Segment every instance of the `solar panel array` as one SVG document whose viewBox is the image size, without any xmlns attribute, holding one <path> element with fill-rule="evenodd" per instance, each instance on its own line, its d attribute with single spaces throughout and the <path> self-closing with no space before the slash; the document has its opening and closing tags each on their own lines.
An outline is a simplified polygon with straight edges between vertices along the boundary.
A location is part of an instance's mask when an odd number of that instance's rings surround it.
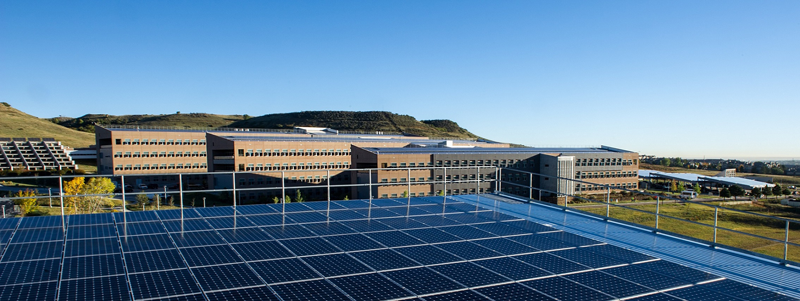
<svg viewBox="0 0 800 301">
<path fill-rule="evenodd" d="M 61 216 L 0 219 L 0 300 L 384 300 L 388 299 L 439 300 L 593 300 L 628 298 L 638 300 L 787 300 L 791 298 L 768 291 L 501 213 L 452 200 L 442 203 L 443 197 L 395 199 L 345 201 L 327 202 L 291 203 L 285 205 L 285 215 L 280 204 L 188 209 L 181 211 L 127 212 L 125 224 L 122 213 L 68 216 L 66 233 L 61 227 Z"/>
</svg>

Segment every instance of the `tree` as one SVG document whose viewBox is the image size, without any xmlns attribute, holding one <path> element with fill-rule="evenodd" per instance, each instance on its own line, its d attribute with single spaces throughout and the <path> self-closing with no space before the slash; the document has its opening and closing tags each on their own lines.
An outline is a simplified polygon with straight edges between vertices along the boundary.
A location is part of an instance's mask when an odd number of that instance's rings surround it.
<svg viewBox="0 0 800 301">
<path fill-rule="evenodd" d="M 789 188 L 784 188 L 781 193 L 783 194 L 781 195 L 791 195 L 791 190 L 787 189 Z"/>
<path fill-rule="evenodd" d="M 731 197 L 731 193 L 729 189 L 725 188 L 723 188 L 720 192 L 720 197 L 727 198 Z"/>
<path fill-rule="evenodd" d="M 295 201 L 298 202 L 303 202 L 304 200 L 304 199 L 299 189 L 297 191 L 296 189 Z"/>
<path fill-rule="evenodd" d="M 274 198 L 273 196 L 272 202 L 276 204 L 280 202 L 280 200 L 276 195 Z"/>
<path fill-rule="evenodd" d="M 758 198 L 762 195 L 762 192 L 760 188 L 756 187 L 751 190 L 751 196 Z"/>
<path fill-rule="evenodd" d="M 63 193 L 68 196 L 65 200 L 65 204 L 62 205 L 70 208 L 68 212 L 70 214 L 77 214 L 82 198 L 83 197 L 79 196 L 83 192 L 85 184 L 85 177 L 76 177 L 69 181 L 65 181 L 63 185 Z"/>
<path fill-rule="evenodd" d="M 767 196 L 769 196 L 773 194 L 772 189 L 768 187 L 764 187 L 762 190 L 762 193 Z"/>
<path fill-rule="evenodd" d="M 677 181 L 673 180 L 672 181 L 670 191 L 673 192 L 679 192 L 681 191 L 678 187 Z"/>
<path fill-rule="evenodd" d="M 161 200 L 160 195 L 158 194 L 154 194 L 152 202 L 152 204 L 154 208 L 160 206 Z M 146 203 L 141 203 L 144 204 Z"/>
<path fill-rule="evenodd" d="M 142 190 L 142 194 L 138 194 L 136 197 L 137 204 L 144 204 L 150 201 L 146 194 Z"/>
<path fill-rule="evenodd" d="M 736 185 L 734 185 L 730 187 L 730 191 L 731 195 L 735 198 L 740 196 L 744 196 L 745 192 L 745 190 L 740 187 Z"/>
<path fill-rule="evenodd" d="M 778 196 L 782 194 L 782 187 L 778 184 L 777 184 L 773 187 L 772 188 L 772 192 L 774 195 L 778 195 Z"/>
<path fill-rule="evenodd" d="M 699 195 L 701 192 L 701 185 L 699 183 L 695 183 L 697 184 L 694 184 L 693 188 L 695 192 Z"/>
<path fill-rule="evenodd" d="M 349 196 L 347 195 L 345 195 L 343 199 L 344 200 L 346 201 L 349 200 Z"/>
<path fill-rule="evenodd" d="M 101 177 L 93 177 L 84 185 L 83 194 L 88 195 L 83 198 L 82 206 L 79 206 L 87 213 L 94 213 L 100 209 L 100 207 L 109 203 L 104 194 L 110 194 L 114 192 L 115 186 L 109 178 Z"/>
<path fill-rule="evenodd" d="M 440 190 L 438 193 L 438 196 L 444 196 L 445 194 L 444 190 Z"/>
<path fill-rule="evenodd" d="M 408 196 L 408 192 L 406 191 L 405 191 L 402 193 L 402 197 L 405 198 L 409 197 Z"/>
<path fill-rule="evenodd" d="M 669 167 L 671 164 L 671 160 L 668 158 L 662 158 L 660 162 L 661 165 L 667 167 Z"/>
<path fill-rule="evenodd" d="M 14 203 L 20 207 L 21 215 L 26 216 L 30 213 L 38 208 L 37 199 L 35 198 L 36 194 L 33 190 L 28 189 L 18 191 L 14 196 L 22 199 L 14 199 Z"/>
</svg>

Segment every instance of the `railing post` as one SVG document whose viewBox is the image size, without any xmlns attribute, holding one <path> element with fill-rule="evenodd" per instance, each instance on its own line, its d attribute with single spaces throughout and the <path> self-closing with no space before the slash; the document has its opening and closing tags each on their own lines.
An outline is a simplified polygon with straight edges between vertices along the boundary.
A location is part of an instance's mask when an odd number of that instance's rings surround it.
<svg viewBox="0 0 800 301">
<path fill-rule="evenodd" d="M 184 215 L 183 211 L 184 209 L 183 203 L 184 199 L 183 193 L 182 174 L 178 174 L 179 178 L 179 186 L 180 206 L 180 213 L 181 221 L 183 221 Z M 236 204 L 234 200 L 234 202 L 234 211 Z"/>
<path fill-rule="evenodd" d="M 498 168 L 498 189 L 501 193 L 502 191 L 502 168 Z"/>
<path fill-rule="evenodd" d="M 369 192 L 368 193 L 369 205 L 371 208 L 372 198 L 373 198 L 372 191 L 372 171 L 370 168 L 368 171 L 368 187 Z"/>
<path fill-rule="evenodd" d="M 480 193 L 480 186 L 481 182 L 480 177 L 480 166 L 477 166 L 476 169 L 476 195 Z"/>
<path fill-rule="evenodd" d="M 282 213 L 285 217 L 285 196 L 286 198 L 285 191 L 285 171 L 281 171 L 281 190 L 282 196 L 281 200 L 282 206 Z"/>
<path fill-rule="evenodd" d="M 610 216 L 610 187 L 611 186 L 607 187 L 607 196 L 606 201 L 607 199 L 606 205 L 607 203 L 606 210 L 606 219 L 607 221 Z M 566 198 L 565 201 L 566 203 Z"/>
<path fill-rule="evenodd" d="M 714 214 L 714 220 L 713 239 L 713 243 L 712 247 L 714 247 L 716 245 L 717 241 L 717 234 L 718 216 L 718 211 L 719 207 L 715 207 Z"/>
<path fill-rule="evenodd" d="M 529 174 L 529 199 L 532 199 L 533 197 L 533 192 L 532 194 L 533 188 L 533 175 L 531 174 Z"/>
<path fill-rule="evenodd" d="M 232 186 L 233 202 L 235 208 L 236 200 L 236 175 L 235 171 L 233 172 L 232 173 Z"/>
<path fill-rule="evenodd" d="M 539 201 L 542 201 L 542 192 L 541 187 L 539 190 L 538 188 Z"/>
<path fill-rule="evenodd" d="M 412 169 L 408 168 L 407 173 L 407 190 L 408 188 L 407 194 L 408 202 L 410 205 L 410 201 L 411 195 L 410 197 L 411 191 L 411 170 Z"/>
<path fill-rule="evenodd" d="M 660 197 L 657 197 L 656 211 L 655 218 L 655 229 L 658 230 L 659 224 L 660 206 Z"/>
<path fill-rule="evenodd" d="M 443 191 L 442 189 L 443 195 L 443 204 L 447 203 L 446 202 L 446 198 L 447 194 L 446 189 L 447 180 L 446 175 L 447 175 L 446 171 L 446 167 L 443 167 Z"/>
<path fill-rule="evenodd" d="M 66 228 L 64 215 L 64 200 L 63 183 L 63 179 L 61 175 L 59 175 L 59 195 L 61 207 L 62 225 L 62 226 L 65 232 Z M 123 217 L 125 217 L 124 208 L 125 203 L 123 198 Z M 3 209 L 4 219 L 5 217 L 5 210 Z M 124 185 L 123 187 L 123 192 L 124 190 Z"/>
<path fill-rule="evenodd" d="M 329 216 L 331 201 L 330 182 L 330 170 L 327 170 L 326 173 L 327 179 L 326 184 L 327 182 L 327 207 L 326 216 L 330 217 Z"/>
<path fill-rule="evenodd" d="M 784 247 L 783 260 L 784 261 L 781 263 L 785 265 L 788 257 L 788 247 L 789 235 L 790 221 L 788 220 L 786 220 L 785 236 L 784 243 Z"/>
</svg>

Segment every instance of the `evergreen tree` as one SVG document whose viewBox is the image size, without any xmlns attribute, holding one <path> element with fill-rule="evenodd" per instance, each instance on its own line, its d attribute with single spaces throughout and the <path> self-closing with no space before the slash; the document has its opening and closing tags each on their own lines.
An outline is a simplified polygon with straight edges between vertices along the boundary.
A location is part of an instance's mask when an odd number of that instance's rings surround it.
<svg viewBox="0 0 800 301">
<path fill-rule="evenodd" d="M 727 188 L 723 188 L 720 192 L 720 197 L 727 198 L 731 197 L 731 193 L 729 189 Z"/>
</svg>

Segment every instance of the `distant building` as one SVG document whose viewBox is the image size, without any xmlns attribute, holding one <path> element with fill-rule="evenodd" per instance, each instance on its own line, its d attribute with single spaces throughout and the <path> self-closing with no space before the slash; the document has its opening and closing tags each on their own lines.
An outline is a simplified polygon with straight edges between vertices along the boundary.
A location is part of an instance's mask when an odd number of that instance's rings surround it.
<svg viewBox="0 0 800 301">
<path fill-rule="evenodd" d="M 65 147 L 61 143 L 52 138 L 0 138 L 0 170 L 52 170 L 75 169 L 78 167 L 67 152 Z"/>
</svg>

